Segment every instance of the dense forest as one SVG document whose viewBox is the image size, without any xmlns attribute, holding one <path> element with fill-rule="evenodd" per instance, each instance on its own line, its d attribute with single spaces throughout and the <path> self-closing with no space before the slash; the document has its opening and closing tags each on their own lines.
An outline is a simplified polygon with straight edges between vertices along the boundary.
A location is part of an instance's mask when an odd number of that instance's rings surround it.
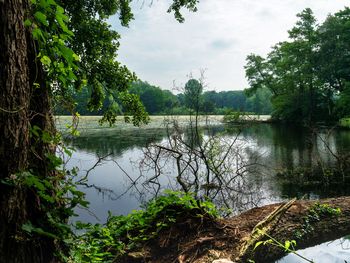
<svg viewBox="0 0 350 263">
<path fill-rule="evenodd" d="M 349 44 L 350 38 L 350 9 L 346 8 L 328 17 L 323 23 L 318 24 L 312 11 L 309 7 L 297 15 L 299 20 L 289 32 L 289 40 L 280 42 L 273 46 L 271 51 L 265 58 L 258 55 L 252 54 L 247 57 L 246 74 L 251 87 L 247 90 L 248 94 L 255 94 L 259 89 L 266 88 L 272 93 L 271 101 L 273 108 L 272 114 L 274 118 L 287 121 L 307 123 L 335 121 L 350 114 L 350 48 Z"/>
<path fill-rule="evenodd" d="M 245 90 L 223 91 L 218 92 L 214 91 L 205 91 L 201 93 L 201 100 L 200 111 L 204 114 L 224 114 L 230 110 L 244 112 L 248 112 L 256 114 L 270 114 L 272 109 L 270 101 L 271 93 L 267 88 L 264 88 L 249 96 L 248 97 Z M 144 81 L 136 81 L 131 84 L 129 92 L 135 94 L 139 97 L 147 112 L 151 115 L 181 115 L 190 113 L 187 106 L 184 91 L 177 94 L 172 92 L 150 84 Z M 74 94 L 74 99 L 76 103 L 75 111 L 82 115 L 103 115 L 114 102 L 113 96 L 106 97 L 103 102 L 101 109 L 90 111 L 88 107 L 88 100 L 91 95 L 88 86 L 81 91 Z M 70 114 L 70 111 L 66 110 L 58 105 L 56 108 L 56 114 Z"/>
<path fill-rule="evenodd" d="M 323 23 L 318 24 L 311 9 L 306 9 L 298 15 L 299 20 L 293 28 L 288 31 L 290 40 L 277 43 L 265 58 L 255 54 L 247 55 L 246 74 L 250 87 L 244 90 L 220 91 L 204 91 L 201 95 L 201 107 L 200 112 L 207 114 L 224 114 L 229 110 L 259 114 L 271 114 L 274 119 L 283 121 L 304 123 L 325 122 L 334 122 L 350 115 L 350 110 L 348 106 L 350 102 L 350 49 L 348 44 L 350 40 L 350 9 L 346 8 L 330 16 Z M 150 115 L 180 114 L 188 114 L 188 108 L 185 102 L 185 96 L 183 92 L 175 94 L 144 81 L 139 80 L 130 83 L 129 92 L 138 96 L 147 111 Z M 89 107 L 89 98 L 93 97 L 96 91 L 93 85 L 88 85 L 79 92 L 72 94 L 77 107 L 73 109 L 83 115 L 101 115 L 114 107 L 120 115 L 123 111 L 120 99 L 114 100 L 118 96 L 102 88 L 101 93 L 103 98 L 100 107 Z M 56 107 L 56 114 L 69 114 L 69 111 L 61 107 Z"/>
</svg>

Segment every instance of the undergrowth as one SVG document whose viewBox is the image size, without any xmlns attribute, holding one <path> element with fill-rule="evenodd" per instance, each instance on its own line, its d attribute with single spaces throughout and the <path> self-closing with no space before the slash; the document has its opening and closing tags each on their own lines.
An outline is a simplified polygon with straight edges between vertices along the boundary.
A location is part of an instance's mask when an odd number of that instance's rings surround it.
<svg viewBox="0 0 350 263">
<path fill-rule="evenodd" d="M 300 229 L 296 231 L 294 235 L 297 239 L 301 239 L 303 236 L 313 231 L 314 229 L 313 223 L 314 224 L 319 221 L 323 218 L 328 217 L 335 217 L 340 216 L 341 212 L 340 208 L 334 208 L 327 204 L 321 204 L 317 202 L 309 209 L 307 216 L 303 217 L 303 223 Z"/>
<path fill-rule="evenodd" d="M 141 246 L 146 242 L 154 238 L 163 230 L 168 228 L 178 220 L 185 217 L 195 217 L 199 218 L 206 217 L 213 218 L 218 217 L 219 214 L 213 203 L 206 201 L 202 201 L 196 200 L 192 194 L 180 192 L 166 191 L 163 196 L 158 197 L 152 200 L 145 206 L 143 210 L 136 210 L 125 216 L 113 216 L 110 214 L 105 225 L 95 224 L 96 225 L 79 223 L 78 226 L 83 229 L 86 229 L 86 233 L 78 237 L 71 255 L 70 262 L 112 262 L 124 255 L 133 249 Z"/>
</svg>

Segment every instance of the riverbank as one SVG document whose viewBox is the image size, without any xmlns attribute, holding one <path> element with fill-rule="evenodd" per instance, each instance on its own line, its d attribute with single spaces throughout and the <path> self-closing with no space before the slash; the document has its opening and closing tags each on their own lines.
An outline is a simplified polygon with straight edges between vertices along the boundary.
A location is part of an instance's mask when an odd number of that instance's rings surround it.
<svg viewBox="0 0 350 263">
<path fill-rule="evenodd" d="M 305 201 L 299 200 L 291 203 L 289 207 L 283 210 L 284 204 L 274 204 L 252 209 L 232 218 L 212 221 L 206 218 L 194 224 L 193 220 L 184 218 L 166 230 L 160 233 L 158 237 L 144 245 L 141 250 L 130 252 L 123 262 L 178 262 L 182 263 L 187 262 L 206 263 L 222 258 L 228 259 L 234 262 L 248 262 L 253 259 L 255 263 L 272 262 L 286 254 L 284 248 L 273 245 L 262 245 L 254 249 L 257 242 L 269 239 L 268 235 L 285 244 L 285 240 L 296 240 L 296 249 L 301 249 L 339 238 L 346 235 L 350 232 L 350 227 L 348 223 L 350 218 L 350 197 L 342 197 L 317 201 Z M 256 228 L 262 229 L 266 233 L 256 237 Z M 312 216 L 318 216 L 312 220 Z M 305 218 L 310 220 L 306 222 Z"/>
<path fill-rule="evenodd" d="M 79 252 L 87 257 L 93 251 L 103 262 L 136 263 L 146 262 L 151 263 L 176 262 L 183 263 L 212 263 L 219 259 L 225 259 L 229 262 L 240 263 L 252 262 L 259 263 L 273 262 L 289 252 L 308 247 L 345 236 L 350 232 L 350 197 L 343 197 L 327 199 L 316 201 L 296 200 L 254 208 L 231 218 L 217 218 L 215 208 L 208 202 L 200 203 L 187 194 L 172 193 L 156 200 L 147 206 L 146 210 L 134 212 L 126 217 L 110 217 L 106 226 L 93 226 L 85 239 L 79 241 L 81 247 L 88 249 Z"/>
</svg>

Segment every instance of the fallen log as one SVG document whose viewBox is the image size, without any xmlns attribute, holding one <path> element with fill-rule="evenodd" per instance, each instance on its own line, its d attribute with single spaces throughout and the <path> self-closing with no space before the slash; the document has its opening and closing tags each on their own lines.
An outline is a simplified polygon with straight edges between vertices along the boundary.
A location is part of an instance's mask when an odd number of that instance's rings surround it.
<svg viewBox="0 0 350 263">
<path fill-rule="evenodd" d="M 225 258 L 237 263 L 253 261 L 257 263 L 273 262 L 288 253 L 284 249 L 273 244 L 261 245 L 255 248 L 256 244 L 273 238 L 282 244 L 287 240 L 296 240 L 296 250 L 312 246 L 328 241 L 334 240 L 350 234 L 350 197 L 340 197 L 315 201 L 295 200 L 285 203 L 274 204 L 251 209 L 235 217 L 210 221 L 194 221 L 183 219 L 182 224 L 176 224 L 169 229 L 160 233 L 157 239 L 147 244 L 143 249 L 140 257 L 126 260 L 126 262 L 178 262 L 182 263 L 189 262 L 212 262 L 217 259 Z"/>
<path fill-rule="evenodd" d="M 350 233 L 350 197 L 343 197 L 339 198 L 326 199 L 318 201 L 296 201 L 279 219 L 271 225 L 267 235 L 263 236 L 260 240 L 268 240 L 272 237 L 284 245 L 286 240 L 295 240 L 297 245 L 295 249 L 301 249 L 317 245 L 321 243 L 334 240 L 342 237 Z M 246 262 L 250 259 L 256 262 L 272 262 L 286 254 L 285 249 L 274 245 L 268 245 L 266 246 L 260 246 L 256 249 L 251 249 L 235 258 L 235 262 Z"/>
</svg>

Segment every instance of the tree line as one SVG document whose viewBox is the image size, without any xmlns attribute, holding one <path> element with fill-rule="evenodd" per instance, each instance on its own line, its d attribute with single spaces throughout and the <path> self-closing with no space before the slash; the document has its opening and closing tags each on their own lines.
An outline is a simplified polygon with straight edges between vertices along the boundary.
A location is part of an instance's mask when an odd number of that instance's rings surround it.
<svg viewBox="0 0 350 263">
<path fill-rule="evenodd" d="M 214 91 L 206 91 L 200 90 L 200 102 L 199 109 L 202 114 L 224 114 L 229 111 L 248 112 L 258 114 L 270 114 L 272 109 L 270 101 L 271 93 L 267 88 L 263 88 L 255 93 L 248 96 L 245 90 L 222 91 L 218 92 Z M 186 94 L 185 90 L 177 94 L 153 85 L 145 81 L 137 80 L 130 85 L 129 92 L 138 96 L 146 110 L 151 115 L 177 115 L 188 114 L 191 108 L 188 103 L 187 98 L 195 94 Z M 89 98 L 91 97 L 91 89 L 87 86 L 79 92 L 76 92 L 73 96 L 76 102 L 75 111 L 82 115 L 102 115 L 110 108 L 112 103 L 115 103 L 113 99 L 107 96 L 104 100 L 102 106 L 99 110 L 89 110 L 88 105 Z M 60 115 L 71 113 L 58 105 L 55 112 Z M 190 79 L 186 84 L 196 80 Z"/>
<path fill-rule="evenodd" d="M 292 29 L 288 31 L 289 39 L 274 45 L 266 57 L 253 54 L 247 56 L 246 73 L 250 86 L 247 90 L 248 94 L 254 94 L 262 89 L 267 89 L 271 92 L 272 114 L 273 118 L 280 120 L 308 124 L 319 122 L 333 122 L 350 115 L 350 63 L 350 9 L 346 8 L 328 17 L 322 24 L 318 24 L 311 9 L 307 8 L 297 15 L 298 20 Z"/>
</svg>

